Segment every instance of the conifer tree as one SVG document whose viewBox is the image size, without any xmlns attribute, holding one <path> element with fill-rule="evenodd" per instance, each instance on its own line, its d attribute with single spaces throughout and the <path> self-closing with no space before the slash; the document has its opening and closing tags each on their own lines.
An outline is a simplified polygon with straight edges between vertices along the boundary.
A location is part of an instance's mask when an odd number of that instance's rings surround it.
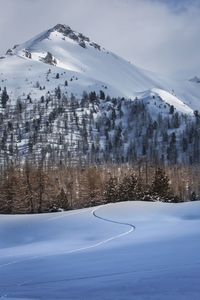
<svg viewBox="0 0 200 300">
<path fill-rule="evenodd" d="M 122 201 L 127 201 L 136 200 L 136 190 L 137 180 L 133 173 L 129 175 L 125 175 L 119 187 L 119 200 Z"/>
<path fill-rule="evenodd" d="M 169 200 L 170 192 L 171 192 L 170 190 L 169 179 L 165 172 L 162 168 L 158 168 L 155 173 L 154 179 L 152 183 L 151 190 L 153 196 L 160 200 L 167 201 L 168 198 Z"/>
<path fill-rule="evenodd" d="M 7 101 L 9 100 L 9 97 L 7 93 L 6 87 L 5 86 L 1 96 L 1 100 L 2 108 L 6 108 Z"/>
<path fill-rule="evenodd" d="M 60 208 L 65 210 L 69 210 L 70 208 L 70 207 L 67 195 L 63 188 L 62 188 L 60 192 L 57 197 L 56 202 L 56 210 L 58 210 Z"/>
<path fill-rule="evenodd" d="M 115 202 L 117 201 L 118 197 L 118 185 L 117 178 L 112 176 L 111 176 L 106 183 L 105 188 L 104 194 L 104 198 L 106 203 Z"/>
</svg>

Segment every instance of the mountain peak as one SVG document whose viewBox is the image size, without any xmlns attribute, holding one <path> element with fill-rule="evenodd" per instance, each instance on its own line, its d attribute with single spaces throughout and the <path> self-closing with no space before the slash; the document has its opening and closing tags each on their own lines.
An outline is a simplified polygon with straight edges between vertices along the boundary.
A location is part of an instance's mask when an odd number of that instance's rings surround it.
<svg viewBox="0 0 200 300">
<path fill-rule="evenodd" d="M 17 45 L 12 48 L 7 50 L 6 55 L 13 55 L 17 53 L 19 56 L 19 51 L 23 50 L 24 53 L 28 51 L 28 52 L 32 52 L 32 50 L 36 48 L 42 41 L 42 43 L 46 41 L 52 41 L 54 44 L 59 42 L 57 38 L 60 34 L 60 39 L 64 40 L 64 41 L 68 39 L 72 40 L 76 43 L 83 48 L 93 47 L 94 48 L 98 50 L 102 50 L 102 48 L 98 44 L 91 41 L 90 41 L 89 37 L 86 36 L 76 31 L 72 30 L 70 26 L 63 24 L 58 23 L 58 24 L 51 28 L 41 33 L 24 43 L 20 45 Z M 30 58 L 30 54 L 29 56 L 25 55 L 26 57 Z M 51 48 L 51 45 L 49 45 L 49 48 Z M 46 52 L 50 52 L 50 50 Z"/>
<path fill-rule="evenodd" d="M 67 30 L 72 31 L 71 27 L 67 25 L 59 23 L 53 27 L 52 30 L 58 31 L 59 32 L 63 32 Z"/>
<path fill-rule="evenodd" d="M 67 37 L 73 40 L 78 42 L 81 47 L 86 48 L 85 42 L 90 42 L 90 39 L 82 34 L 82 33 L 77 32 L 71 29 L 71 27 L 63 24 L 58 24 L 52 28 L 54 32 L 55 31 L 56 31 L 60 33 L 65 37 Z"/>
<path fill-rule="evenodd" d="M 55 32 L 55 31 L 62 34 L 65 37 L 67 37 L 77 42 L 81 47 L 86 48 L 87 48 L 87 43 L 89 43 L 89 45 L 94 47 L 95 48 L 99 50 L 101 50 L 101 46 L 96 43 L 90 41 L 89 37 L 86 36 L 81 33 L 80 33 L 76 31 L 72 30 L 70 26 L 63 24 L 59 24 L 59 23 L 56 25 L 49 31 L 47 32 Z"/>
</svg>

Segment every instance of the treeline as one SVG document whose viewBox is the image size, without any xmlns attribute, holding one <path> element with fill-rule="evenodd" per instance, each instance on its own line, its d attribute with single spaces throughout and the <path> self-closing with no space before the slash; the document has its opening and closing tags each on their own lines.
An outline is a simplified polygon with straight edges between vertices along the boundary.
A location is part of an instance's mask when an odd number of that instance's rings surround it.
<svg viewBox="0 0 200 300">
<path fill-rule="evenodd" d="M 39 213 L 87 207 L 113 202 L 124 201 L 134 201 L 138 200 L 147 201 L 178 202 L 200 199 L 198 195 L 200 194 L 199 177 L 199 168 L 197 167 L 156 167 L 142 163 L 132 167 L 125 165 L 111 165 L 80 167 L 59 167 L 52 169 L 44 167 L 42 163 L 36 166 L 27 162 L 19 167 L 12 165 L 1 173 L 0 190 L 0 213 L 6 213 L 10 214 L 21 213 Z"/>
</svg>

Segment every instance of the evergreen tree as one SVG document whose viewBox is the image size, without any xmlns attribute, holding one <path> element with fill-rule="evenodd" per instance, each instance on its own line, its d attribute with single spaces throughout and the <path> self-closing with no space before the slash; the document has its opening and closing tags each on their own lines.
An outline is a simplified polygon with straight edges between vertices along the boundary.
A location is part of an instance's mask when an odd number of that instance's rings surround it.
<svg viewBox="0 0 200 300">
<path fill-rule="evenodd" d="M 61 90 L 59 85 L 56 89 L 55 87 L 55 95 L 58 99 L 59 101 L 61 98 Z"/>
<path fill-rule="evenodd" d="M 60 207 L 60 209 L 69 210 L 70 208 L 70 207 L 67 195 L 63 188 L 62 188 L 60 192 L 57 197 L 56 202 L 56 204 L 54 204 L 54 207 L 57 211 Z"/>
<path fill-rule="evenodd" d="M 96 100 L 97 100 L 97 96 L 95 90 L 94 92 L 90 92 L 89 95 L 89 100 L 92 102 Z"/>
<path fill-rule="evenodd" d="M 100 90 L 100 99 L 105 100 L 105 95 L 104 91 Z"/>
<path fill-rule="evenodd" d="M 107 182 L 106 181 L 104 193 L 104 198 L 106 203 L 115 202 L 117 201 L 118 197 L 118 185 L 117 178 L 112 176 L 111 176 Z"/>
<path fill-rule="evenodd" d="M 4 87 L 1 97 L 1 100 L 2 108 L 6 108 L 7 101 L 9 100 L 9 97 L 7 93 L 6 87 Z"/>
<path fill-rule="evenodd" d="M 190 201 L 197 201 L 198 199 L 197 195 L 196 195 L 195 191 L 193 191 L 190 196 Z"/>
<path fill-rule="evenodd" d="M 127 201 L 136 200 L 136 192 L 137 180 L 134 174 L 129 174 L 131 175 L 125 175 L 119 187 L 119 201 Z"/>
<path fill-rule="evenodd" d="M 168 176 L 166 175 L 164 170 L 162 168 L 158 168 L 155 173 L 154 179 L 152 183 L 151 190 L 152 196 L 153 196 L 159 200 L 163 201 L 167 201 L 168 200 L 171 193 L 170 189 L 169 180 Z"/>
<path fill-rule="evenodd" d="M 175 109 L 173 105 L 170 105 L 170 107 L 169 114 L 173 114 Z"/>
</svg>

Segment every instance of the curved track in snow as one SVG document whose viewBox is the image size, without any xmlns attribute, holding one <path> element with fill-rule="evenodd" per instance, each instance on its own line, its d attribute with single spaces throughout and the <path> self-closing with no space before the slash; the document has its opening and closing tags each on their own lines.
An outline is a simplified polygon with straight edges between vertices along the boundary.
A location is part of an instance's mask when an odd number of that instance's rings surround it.
<svg viewBox="0 0 200 300">
<path fill-rule="evenodd" d="M 96 213 L 101 208 L 106 206 L 107 205 L 104 206 L 100 206 L 92 210 L 91 212 L 94 217 L 105 222 L 107 222 L 128 227 L 128 229 L 121 233 L 110 237 L 95 243 L 94 244 L 78 248 L 67 251 L 57 252 L 53 254 L 41 255 L 34 256 L 25 258 L 25 259 L 20 260 L 16 260 L 9 262 L 0 265 L 0 268 L 11 265 L 29 261 L 44 257 L 49 257 L 57 255 L 61 255 L 70 254 L 87 250 L 98 247 L 107 243 L 127 235 L 134 231 L 136 228 L 133 224 L 129 223 L 121 222 L 102 217 Z M 89 209 L 86 210 L 72 213 L 68 215 L 66 216 L 68 217 L 75 215 L 84 213 L 88 212 Z M 55 220 L 61 218 L 66 217 L 65 215 L 61 215 L 63 216 L 58 216 L 48 219 L 48 221 L 51 220 Z"/>
<path fill-rule="evenodd" d="M 97 208 L 92 211 L 93 216 L 103 221 L 120 225 L 128 226 L 129 228 L 129 230 L 126 230 L 126 231 L 122 233 L 107 239 L 104 241 L 102 241 L 102 245 L 104 243 L 110 242 L 109 241 L 117 239 L 121 237 L 129 234 L 136 229 L 136 226 L 130 223 L 122 222 L 117 221 L 105 218 L 98 215 L 97 214 L 97 210 L 98 210 L 103 207 L 102 206 Z"/>
<path fill-rule="evenodd" d="M 94 217 L 103 221 L 109 222 L 115 224 L 127 226 L 129 226 L 129 229 L 124 232 L 117 235 L 112 236 L 109 238 L 103 240 L 91 245 L 78 248 L 70 250 L 66 252 L 58 253 L 52 255 L 63 254 L 69 254 L 78 252 L 82 251 L 87 250 L 98 247 L 109 242 L 119 238 L 127 235 L 134 231 L 136 227 L 133 225 L 129 223 L 125 223 L 116 221 L 101 217 L 102 216 L 97 215 L 97 210 L 99 210 L 102 206 L 92 210 L 92 214 Z M 51 253 L 50 255 L 46 255 L 48 256 L 52 256 Z"/>
</svg>

